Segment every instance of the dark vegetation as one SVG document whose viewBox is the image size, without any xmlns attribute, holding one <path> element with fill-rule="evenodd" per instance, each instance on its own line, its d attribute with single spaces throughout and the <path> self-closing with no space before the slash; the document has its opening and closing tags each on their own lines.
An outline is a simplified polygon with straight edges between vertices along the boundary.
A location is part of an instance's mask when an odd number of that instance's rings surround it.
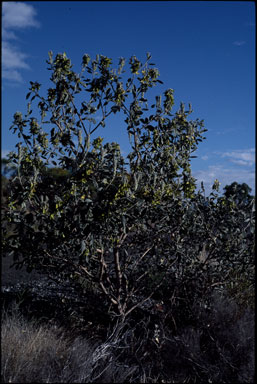
<svg viewBox="0 0 257 384">
<path fill-rule="evenodd" d="M 130 77 L 124 81 L 124 59 L 120 59 L 118 70 L 114 70 L 110 59 L 101 55 L 92 60 L 84 54 L 80 76 L 74 72 L 70 61 L 65 54 L 58 54 L 54 60 L 50 52 L 48 61 L 53 86 L 44 97 L 39 94 L 40 84 L 31 82 L 27 114 L 15 113 L 12 131 L 18 134 L 17 153 L 12 152 L 2 164 L 2 254 L 28 281 L 8 282 L 3 286 L 2 353 L 2 382 L 150 382 L 249 383 L 254 381 L 254 264 L 255 200 L 246 184 L 235 183 L 225 187 L 223 195 L 219 194 L 219 184 L 217 179 L 209 196 L 205 196 L 204 187 L 196 193 L 196 181 L 191 174 L 190 161 L 205 131 L 202 120 L 187 120 L 192 110 L 181 104 L 178 112 L 172 113 L 174 101 L 172 88 L 164 91 L 164 101 L 158 95 L 149 107 L 146 92 L 160 81 L 158 71 L 150 61 L 150 54 L 143 65 L 135 56 L 130 59 Z M 101 137 L 94 137 L 95 131 L 107 124 L 109 115 L 124 114 L 132 151 L 125 160 L 117 143 L 104 144 Z M 32 117 L 32 105 L 36 100 L 40 118 Z M 78 107 L 77 97 L 79 93 L 90 96 Z"/>
</svg>

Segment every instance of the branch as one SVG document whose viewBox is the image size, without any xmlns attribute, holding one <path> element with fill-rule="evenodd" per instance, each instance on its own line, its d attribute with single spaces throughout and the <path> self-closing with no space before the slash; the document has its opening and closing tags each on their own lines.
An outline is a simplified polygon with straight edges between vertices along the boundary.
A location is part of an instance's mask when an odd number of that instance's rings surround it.
<svg viewBox="0 0 257 384">
<path fill-rule="evenodd" d="M 103 255 L 104 253 L 103 249 L 98 249 L 97 252 L 101 254 L 100 263 L 101 267 L 99 281 L 100 286 L 105 294 L 111 301 L 114 304 L 118 306 L 118 302 L 117 299 L 114 298 L 110 292 L 108 292 L 103 282 L 103 278 L 105 271 L 106 269 L 107 271 L 107 265 Z M 106 273 L 106 279 L 109 284 L 111 289 L 113 290 L 113 285 L 110 280 L 108 275 Z"/>
<path fill-rule="evenodd" d="M 131 312 L 135 309 L 140 306 L 144 303 L 151 298 L 156 291 L 161 285 L 168 272 L 168 268 L 161 280 L 157 285 L 153 291 L 144 299 L 137 303 L 128 310 L 124 315 L 125 318 L 130 312 Z M 176 262 L 178 258 L 177 258 L 171 263 L 170 267 Z M 135 290 L 134 292 L 136 292 Z"/>
<path fill-rule="evenodd" d="M 92 134 L 101 124 L 105 119 L 107 117 L 113 112 L 111 111 L 110 111 L 105 115 L 104 116 L 102 119 L 96 126 L 91 132 L 90 130 L 90 134 Z"/>
<path fill-rule="evenodd" d="M 122 280 L 122 274 L 120 266 L 119 251 L 117 246 L 114 251 L 114 256 L 115 266 L 117 281 L 117 300 L 120 301 L 121 292 Z"/>
</svg>

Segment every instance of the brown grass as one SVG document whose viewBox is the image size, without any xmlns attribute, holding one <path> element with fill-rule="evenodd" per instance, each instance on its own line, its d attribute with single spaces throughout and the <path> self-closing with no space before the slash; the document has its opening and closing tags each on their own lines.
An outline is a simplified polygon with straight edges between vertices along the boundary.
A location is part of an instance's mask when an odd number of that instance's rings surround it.
<svg viewBox="0 0 257 384">
<path fill-rule="evenodd" d="M 123 382 L 129 380 L 129 376 L 135 371 L 134 367 L 130 368 L 126 366 L 120 366 L 111 352 L 107 353 L 96 353 L 100 346 L 105 346 L 79 337 L 74 339 L 67 337 L 62 330 L 53 326 L 39 325 L 32 321 L 29 322 L 23 318 L 15 307 L 11 315 L 3 313 L 1 337 L 1 382 L 6 383 L 70 383 L 74 382 L 79 383 L 96 382 L 100 383 Z"/>
</svg>

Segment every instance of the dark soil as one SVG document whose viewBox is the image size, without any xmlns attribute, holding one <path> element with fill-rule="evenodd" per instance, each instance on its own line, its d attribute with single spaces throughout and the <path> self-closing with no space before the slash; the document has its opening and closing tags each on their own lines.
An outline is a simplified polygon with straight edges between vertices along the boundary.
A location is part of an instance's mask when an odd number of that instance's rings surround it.
<svg viewBox="0 0 257 384">
<path fill-rule="evenodd" d="M 29 320 L 34 318 L 41 323 L 52 323 L 65 329 L 67 332 L 75 337 L 76 335 L 88 337 L 89 335 L 97 340 L 105 339 L 110 323 L 110 317 L 107 315 L 108 309 L 104 303 L 105 301 L 101 294 L 96 295 L 92 292 L 82 292 L 75 287 L 71 286 L 70 282 L 57 283 L 51 280 L 47 276 L 34 272 L 28 273 L 25 267 L 17 270 L 14 267 L 10 268 L 12 264 L 12 258 L 2 257 L 1 282 L 1 307 L 11 313 L 12 309 L 12 304 L 17 304 L 21 313 Z"/>
<path fill-rule="evenodd" d="M 42 279 L 42 276 L 38 273 L 34 271 L 30 273 L 27 272 L 25 266 L 20 269 L 10 268 L 13 262 L 12 257 L 8 256 L 4 257 L 2 254 L 1 265 L 1 285 L 2 287 L 19 283 L 31 282 L 33 280 Z"/>
</svg>

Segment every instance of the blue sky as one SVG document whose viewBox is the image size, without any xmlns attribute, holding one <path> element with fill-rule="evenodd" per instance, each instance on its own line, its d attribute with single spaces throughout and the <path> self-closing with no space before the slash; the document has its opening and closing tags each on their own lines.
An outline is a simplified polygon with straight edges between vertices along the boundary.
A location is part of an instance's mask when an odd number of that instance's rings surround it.
<svg viewBox="0 0 257 384">
<path fill-rule="evenodd" d="M 13 116 L 16 111 L 26 112 L 26 96 L 29 86 L 29 81 L 37 81 L 45 86 L 41 89 L 46 91 L 50 84 L 46 61 L 50 50 L 55 54 L 65 52 L 74 65 L 73 69 L 79 73 L 83 54 L 88 53 L 93 59 L 97 53 L 110 57 L 116 65 L 120 57 L 128 59 L 133 55 L 143 62 L 147 52 L 151 53 L 152 59 L 159 71 L 164 84 L 154 88 L 154 95 L 161 94 L 166 88 L 174 88 L 175 110 L 179 107 L 180 102 L 191 103 L 194 111 L 190 118 L 204 119 L 207 130 L 206 139 L 201 143 L 196 153 L 197 159 L 192 159 L 192 171 L 199 184 L 202 180 L 208 193 L 215 179 L 221 181 L 221 191 L 224 186 L 233 182 L 246 183 L 255 191 L 255 30 L 255 3 L 248 1 L 79 1 L 38 1 L 22 2 L 2 2 L 2 158 L 14 148 L 18 138 L 9 131 Z M 125 124 L 120 120 L 111 120 L 99 134 L 107 141 L 115 141 L 119 143 L 125 156 L 130 150 Z"/>
</svg>

